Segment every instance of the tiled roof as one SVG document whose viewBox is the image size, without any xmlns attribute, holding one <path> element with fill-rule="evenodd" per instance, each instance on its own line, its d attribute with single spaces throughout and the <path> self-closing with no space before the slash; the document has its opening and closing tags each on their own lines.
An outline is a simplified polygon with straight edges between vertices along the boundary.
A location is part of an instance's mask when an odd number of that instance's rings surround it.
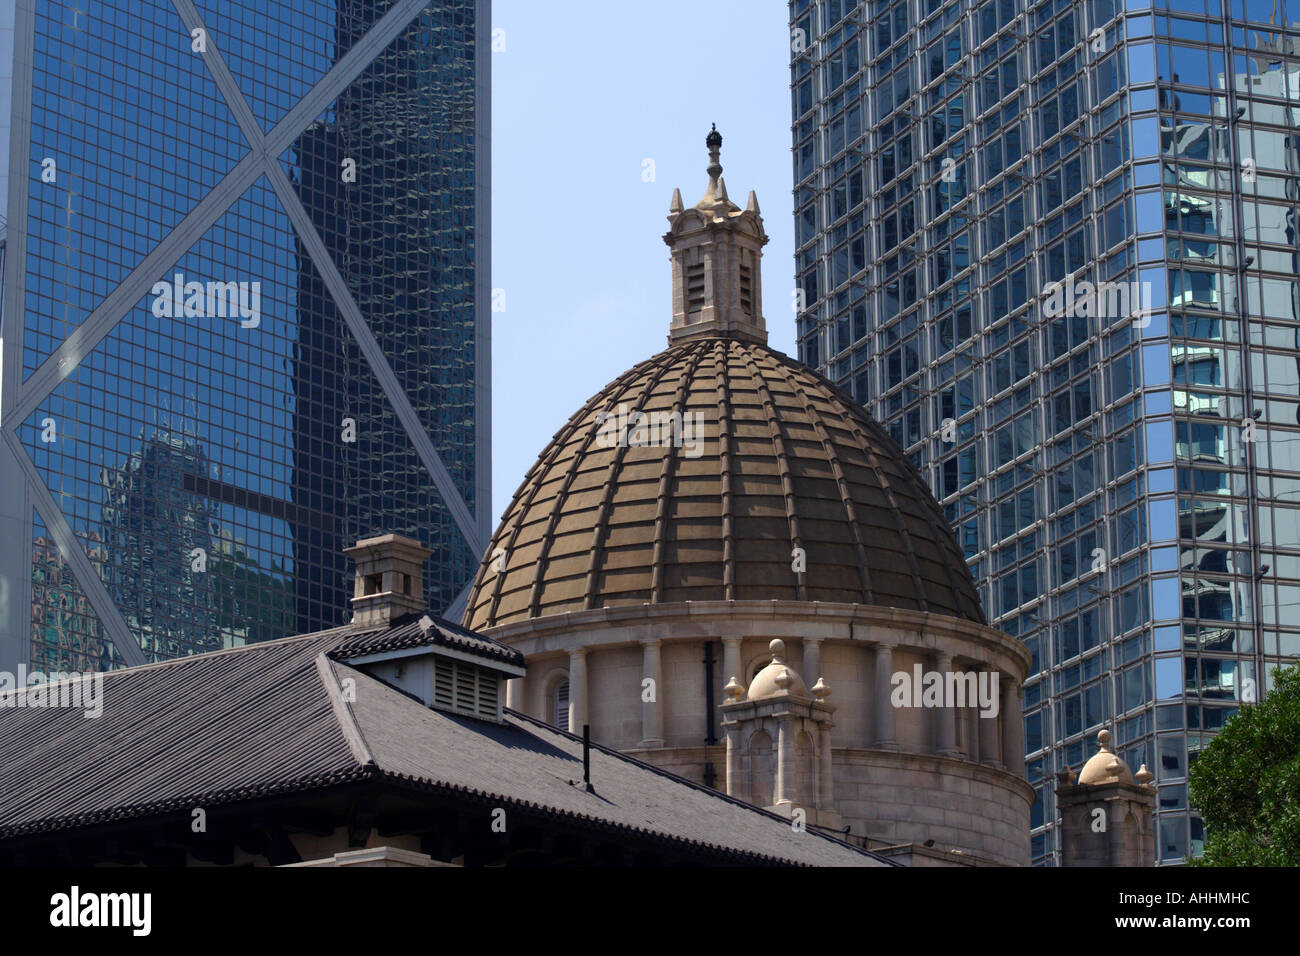
<svg viewBox="0 0 1300 956">
<path fill-rule="evenodd" d="M 883 865 L 882 859 L 815 832 L 796 833 L 787 821 L 604 748 L 592 748 L 593 795 L 582 787 L 582 743 L 576 738 L 509 711 L 504 725 L 437 711 L 347 664 L 345 658 L 388 646 L 383 633 L 341 629 L 104 674 L 102 717 L 86 718 L 79 709 L 0 707 L 0 760 L 6 768 L 6 785 L 0 789 L 0 840 L 203 806 L 227 804 L 369 778 L 412 789 L 450 793 L 550 814 L 609 832 L 636 834 L 719 854 L 729 859 L 816 865 Z M 345 700 L 339 689 L 349 677 L 355 684 L 355 701 Z"/>
<path fill-rule="evenodd" d="M 523 667 L 524 659 L 520 651 L 503 643 L 475 633 L 454 623 L 427 615 L 409 615 L 394 622 L 393 626 L 387 629 L 367 632 L 345 642 L 332 652 L 333 657 L 344 659 L 432 644 L 436 644 L 470 652 L 478 656 L 490 658 Z"/>
<path fill-rule="evenodd" d="M 688 340 L 636 366 L 588 402 L 554 437 L 517 490 L 488 549 L 467 604 L 464 622 L 476 629 L 589 608 L 709 600 L 805 600 L 888 606 L 984 621 L 977 591 L 952 531 L 921 475 L 894 441 L 852 398 L 806 367 L 756 341 L 718 336 Z M 664 421 L 684 415 L 703 423 L 702 434 L 686 435 L 680 447 L 611 442 L 601 431 L 602 413 L 618 416 L 621 409 Z M 795 548 L 804 550 L 806 571 L 794 567 Z"/>
</svg>

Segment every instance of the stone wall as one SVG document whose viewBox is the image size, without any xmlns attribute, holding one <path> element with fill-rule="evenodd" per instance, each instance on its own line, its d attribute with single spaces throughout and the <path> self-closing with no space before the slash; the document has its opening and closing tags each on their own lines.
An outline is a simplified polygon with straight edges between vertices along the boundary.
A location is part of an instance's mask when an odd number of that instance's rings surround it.
<svg viewBox="0 0 1300 956">
<path fill-rule="evenodd" d="M 787 602 L 705 602 L 698 604 L 601 608 L 536 619 L 485 631 L 524 652 L 530 675 L 510 690 L 511 705 L 545 721 L 553 720 L 552 691 L 561 679 L 585 677 L 586 718 L 595 740 L 699 783 L 711 761 L 716 789 L 726 790 L 726 759 L 718 716 L 713 723 L 717 746 L 707 747 L 705 646 L 714 648 L 713 699 L 715 709 L 725 701 L 724 686 L 733 673 L 745 686 L 770 658 L 768 643 L 775 637 L 786 642 L 786 661 L 812 685 L 821 677 L 831 690 L 833 771 L 836 808 L 855 836 L 869 836 L 872 846 L 936 842 L 927 864 L 952 858 L 952 851 L 979 863 L 1027 865 L 1029 861 L 1029 810 L 1034 793 L 1023 778 L 1018 690 L 1030 661 L 1021 642 L 972 622 L 891 608 Z M 997 718 L 981 719 L 974 708 L 895 707 L 881 691 L 894 673 L 912 674 L 918 664 L 923 673 L 941 669 L 997 672 L 1002 690 Z M 656 701 L 642 701 L 642 680 L 657 666 Z M 891 723 L 897 749 L 880 749 L 881 729 Z M 665 747 L 648 748 L 644 743 L 658 724 Z M 566 729 L 580 734 L 581 721 Z"/>
</svg>

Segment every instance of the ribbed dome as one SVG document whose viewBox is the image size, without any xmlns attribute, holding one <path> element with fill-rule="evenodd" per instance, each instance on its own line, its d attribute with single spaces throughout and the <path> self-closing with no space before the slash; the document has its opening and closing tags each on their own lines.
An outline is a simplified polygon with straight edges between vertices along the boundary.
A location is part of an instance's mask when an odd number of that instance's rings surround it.
<svg viewBox="0 0 1300 956">
<path fill-rule="evenodd" d="M 718 335 L 687 340 L 638 365 L 596 395 L 560 430 L 526 476 L 497 528 L 467 604 L 465 626 L 480 629 L 564 612 L 609 606 L 715 600 L 803 600 L 893 606 L 984 622 L 975 587 L 951 530 L 917 470 L 893 441 L 851 398 L 818 375 L 756 341 Z M 680 447 L 613 443 L 601 437 L 602 413 L 618 415 L 621 406 L 650 415 L 675 413 L 702 423 L 702 436 L 686 433 Z M 794 570 L 795 548 L 806 556 L 806 571 Z"/>
</svg>

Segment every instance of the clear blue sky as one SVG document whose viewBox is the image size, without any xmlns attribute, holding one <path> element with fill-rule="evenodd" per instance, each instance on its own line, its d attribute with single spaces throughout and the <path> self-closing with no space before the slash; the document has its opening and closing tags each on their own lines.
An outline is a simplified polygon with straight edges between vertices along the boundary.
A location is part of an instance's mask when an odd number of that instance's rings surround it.
<svg viewBox="0 0 1300 956">
<path fill-rule="evenodd" d="M 505 51 L 493 54 L 493 286 L 505 290 L 506 310 L 493 317 L 494 522 L 549 439 L 585 401 L 629 367 L 663 349 L 671 316 L 671 273 L 663 235 L 673 187 L 679 187 L 688 206 L 701 198 L 707 186 L 705 136 L 714 121 L 725 138 L 721 157 L 729 193 L 741 206 L 754 188 L 771 238 L 763 260 L 764 308 L 773 348 L 794 353 L 788 27 L 785 4 L 764 0 L 658 0 L 648 3 L 601 0 L 495 0 L 493 26 L 505 30 Z M 655 161 L 655 182 L 643 182 L 643 160 Z"/>
</svg>

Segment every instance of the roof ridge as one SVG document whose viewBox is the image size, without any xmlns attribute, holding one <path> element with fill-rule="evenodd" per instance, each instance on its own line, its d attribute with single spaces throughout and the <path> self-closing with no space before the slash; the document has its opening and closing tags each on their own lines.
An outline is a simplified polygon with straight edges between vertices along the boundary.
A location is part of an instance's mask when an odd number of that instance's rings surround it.
<svg viewBox="0 0 1300 956">
<path fill-rule="evenodd" d="M 720 516 L 723 551 L 722 558 L 723 566 L 722 595 L 724 600 L 733 600 L 735 596 L 735 543 L 733 513 L 734 502 L 733 497 L 734 492 L 732 480 L 735 466 L 732 455 L 734 425 L 731 407 L 731 394 L 726 368 L 730 358 L 728 343 L 714 341 L 713 348 L 714 390 L 718 415 Z"/>
<path fill-rule="evenodd" d="M 340 729 L 359 765 L 366 767 L 376 767 L 377 763 L 361 729 L 344 694 L 335 669 L 335 662 L 322 652 L 315 659 L 315 666 L 329 700 Z"/>
<path fill-rule="evenodd" d="M 655 528 L 652 549 L 652 577 L 650 591 L 650 603 L 659 604 L 663 586 L 662 573 L 664 550 L 668 527 L 667 504 L 670 497 L 669 490 L 676 468 L 678 456 L 672 453 L 672 449 L 665 449 L 661 465 L 656 497 Z M 689 388 L 708 351 L 707 343 L 693 341 L 686 343 L 696 346 L 694 353 L 686 356 L 688 364 L 674 394 L 671 415 L 676 415 L 684 421 L 686 413 L 685 401 Z"/>
<path fill-rule="evenodd" d="M 848 481 L 834 443 L 830 438 L 821 414 L 815 407 L 805 389 L 785 363 L 777 362 L 776 369 L 784 378 L 794 394 L 799 400 L 818 434 L 840 492 L 841 504 L 845 511 L 847 522 L 853 537 L 860 579 L 863 589 L 864 603 L 874 604 L 874 594 L 865 544 L 855 506 L 847 487 Z"/>
<path fill-rule="evenodd" d="M 781 482 L 786 516 L 793 553 L 804 555 L 806 568 L 806 550 L 803 546 L 799 517 L 795 502 L 794 480 L 788 447 L 789 439 L 772 395 L 752 353 L 746 350 L 743 354 L 766 416 Z M 795 562 L 791 561 L 791 568 L 795 578 L 797 599 L 806 601 L 808 597 L 807 572 L 794 570 Z"/>
<path fill-rule="evenodd" d="M 532 481 L 535 474 L 541 474 L 552 465 L 590 409 L 616 388 L 635 378 L 648 365 L 656 359 L 656 355 L 633 366 L 586 400 L 553 435 L 544 451 L 546 459 L 539 455 L 529 468 L 507 506 L 480 562 L 465 608 L 465 619 L 470 619 L 483 589 L 485 571 L 490 565 L 502 532 L 512 515 L 516 518 L 511 526 L 508 544 L 504 549 L 508 560 L 523 526 L 518 517 L 525 513 L 537 495 L 541 482 Z M 493 590 L 488 607 L 488 627 L 493 626 L 505 577 L 504 572 L 494 572 Z M 520 509 L 515 509 L 527 487 L 528 499 Z M 540 562 L 534 572 L 534 580 L 541 573 Z"/>
<path fill-rule="evenodd" d="M 559 510 L 553 510 L 548 518 L 546 530 L 541 539 L 541 546 L 533 566 L 534 570 L 528 605 L 530 617 L 539 617 L 539 604 L 541 597 L 543 576 L 549 561 L 549 555 L 555 540 L 555 531 L 560 519 Z M 655 356 L 639 364 L 595 396 L 572 417 L 568 425 L 570 437 L 577 433 L 579 420 L 609 394 L 616 384 L 621 386 L 626 381 L 635 380 L 633 376 L 640 377 L 658 367 L 660 375 L 664 364 L 661 357 L 664 353 Z M 578 454 L 574 455 L 564 474 L 562 488 L 556 494 L 560 497 L 566 496 L 578 473 L 578 469 L 599 431 L 593 427 L 582 441 Z"/>
<path fill-rule="evenodd" d="M 296 642 L 323 641 L 328 636 L 334 636 L 339 632 L 352 629 L 355 625 L 347 624 L 330 629 L 304 634 L 299 634 L 267 641 L 252 642 L 243 645 L 126 667 L 117 668 L 91 673 L 102 673 L 106 677 L 141 672 L 181 665 L 189 662 L 202 661 L 264 648 L 285 646 Z M 381 629 L 366 629 L 354 631 L 358 635 L 364 635 Z"/>
<path fill-rule="evenodd" d="M 918 610 L 929 612 L 929 602 L 926 595 L 925 580 L 920 571 L 916 550 L 893 488 L 880 464 L 877 454 L 866 434 L 861 422 L 849 416 L 847 420 L 855 442 L 866 459 L 868 467 L 875 476 L 888 503 L 890 513 L 905 550 L 904 554 L 912 577 Z M 930 494 L 929 490 L 923 485 L 921 489 Z M 905 456 L 899 448 L 899 455 Z"/>
<path fill-rule="evenodd" d="M 445 646 L 467 651 L 479 656 L 522 666 L 524 657 L 517 649 L 506 643 L 427 612 L 420 614 L 407 614 L 386 628 L 364 634 L 355 639 L 346 639 L 330 648 L 327 653 L 332 659 L 344 662 L 385 652 L 420 647 L 431 648 Z"/>
<path fill-rule="evenodd" d="M 880 424 L 850 393 L 813 368 L 796 362 L 783 352 L 764 346 L 789 369 L 802 374 L 809 375 L 843 401 L 856 424 L 870 434 L 873 439 L 887 442 L 897 453 L 893 457 L 913 480 L 920 482 L 926 493 L 919 497 L 923 507 L 928 508 L 933 519 L 950 532 L 951 526 L 940 504 L 920 470 L 906 453 Z M 970 579 L 970 594 L 962 586 L 965 582 L 954 578 L 953 569 L 945 564 L 949 583 L 955 599 L 957 612 L 960 617 L 963 600 L 973 599 L 977 623 L 988 624 L 988 619 L 978 597 L 978 589 Z M 965 567 L 967 561 L 953 532 L 939 536 L 936 545 Z"/>
<path fill-rule="evenodd" d="M 596 586 L 609 529 L 608 525 L 612 501 L 627 452 L 632 446 L 630 441 L 620 440 L 613 450 L 613 456 L 608 466 L 606 483 L 593 522 L 591 544 L 583 596 L 583 603 L 587 609 L 595 608 Z M 640 394 L 636 400 L 635 414 L 644 415 L 644 408 L 654 393 L 656 387 L 670 369 L 676 368 L 678 356 L 674 356 L 674 360 L 661 362 L 649 370 L 642 380 Z M 672 459 L 671 449 L 664 449 L 664 459 Z"/>
</svg>

